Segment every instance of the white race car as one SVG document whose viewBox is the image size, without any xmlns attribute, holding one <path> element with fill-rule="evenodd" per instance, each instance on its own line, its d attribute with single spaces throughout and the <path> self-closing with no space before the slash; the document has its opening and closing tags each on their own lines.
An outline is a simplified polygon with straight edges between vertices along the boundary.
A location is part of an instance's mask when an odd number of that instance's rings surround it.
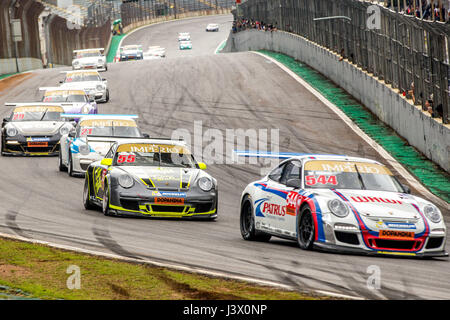
<svg viewBox="0 0 450 320">
<path fill-rule="evenodd" d="M 192 49 L 192 42 L 190 41 L 180 41 L 179 44 L 179 49 L 182 50 L 188 49 Z"/>
<path fill-rule="evenodd" d="M 71 90 L 81 90 L 85 91 L 87 95 L 95 98 L 95 101 L 102 102 L 108 102 L 110 97 L 109 93 L 108 84 L 107 80 L 101 78 L 100 74 L 96 71 L 70 71 L 68 72 L 61 72 L 66 74 L 65 79 L 61 81 L 60 89 Z"/>
<path fill-rule="evenodd" d="M 63 107 L 65 113 L 78 114 L 97 114 L 98 112 L 97 104 L 94 97 L 90 97 L 82 90 L 62 90 L 57 87 L 42 87 L 38 89 L 41 91 L 45 91 L 42 102 L 49 104 L 55 104 L 59 105 Z"/>
<path fill-rule="evenodd" d="M 206 32 L 218 32 L 219 30 L 219 25 L 217 24 L 208 24 L 206 28 Z"/>
<path fill-rule="evenodd" d="M 143 52 L 142 45 L 128 45 L 120 48 L 120 61 L 143 60 Z"/>
<path fill-rule="evenodd" d="M 159 46 L 150 46 L 148 50 L 143 54 L 144 60 L 149 60 L 165 58 L 166 54 L 165 53 L 165 48 L 163 48 Z"/>
<path fill-rule="evenodd" d="M 135 121 L 137 115 L 85 115 L 81 116 L 76 114 L 63 114 L 62 117 L 67 119 L 80 118 L 76 128 L 60 137 L 59 171 L 67 171 L 71 177 L 79 174 L 83 174 L 91 163 L 102 159 L 113 143 L 121 139 L 128 138 L 137 138 L 147 136 L 142 134 Z"/>
<path fill-rule="evenodd" d="M 179 33 L 178 37 L 178 41 L 189 41 L 191 40 L 190 33 Z"/>
<path fill-rule="evenodd" d="M 104 48 L 96 48 L 94 49 L 74 50 L 73 53 L 72 69 L 75 70 L 91 69 L 95 69 L 101 71 L 106 71 L 108 70 L 106 58 L 104 54 Z"/>
<path fill-rule="evenodd" d="M 273 236 L 295 240 L 302 249 L 320 249 L 326 251 L 356 253 L 430 257 L 448 255 L 445 251 L 446 229 L 441 212 L 434 204 L 417 196 L 410 195 L 409 188 L 400 183 L 386 166 L 373 160 L 343 156 L 307 155 L 290 155 L 278 157 L 286 159 L 262 179 L 249 184 L 242 193 L 240 219 L 241 234 L 245 240 L 256 240 L 267 241 Z M 242 153 L 240 155 L 265 157 L 270 155 Z"/>
</svg>

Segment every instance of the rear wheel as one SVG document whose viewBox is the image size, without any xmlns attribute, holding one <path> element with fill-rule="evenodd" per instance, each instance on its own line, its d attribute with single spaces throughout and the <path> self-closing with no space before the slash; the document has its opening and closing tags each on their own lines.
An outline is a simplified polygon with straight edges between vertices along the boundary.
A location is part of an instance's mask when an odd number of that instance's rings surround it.
<svg viewBox="0 0 450 320">
<path fill-rule="evenodd" d="M 86 177 L 83 192 L 83 203 L 86 210 L 91 210 L 95 208 L 95 207 L 90 200 L 89 195 L 89 189 L 88 176 L 86 173 Z"/>
<path fill-rule="evenodd" d="M 297 225 L 297 241 L 300 247 L 305 250 L 311 250 L 313 246 L 314 242 L 315 231 L 314 220 L 312 215 L 311 210 L 308 206 L 302 208 L 300 217 L 299 221 Z"/>
<path fill-rule="evenodd" d="M 240 222 L 240 228 L 243 239 L 251 241 L 270 241 L 271 235 L 257 231 L 256 232 L 255 225 L 255 221 L 253 212 L 253 208 L 251 199 L 248 195 L 243 198 L 241 207 Z"/>
</svg>

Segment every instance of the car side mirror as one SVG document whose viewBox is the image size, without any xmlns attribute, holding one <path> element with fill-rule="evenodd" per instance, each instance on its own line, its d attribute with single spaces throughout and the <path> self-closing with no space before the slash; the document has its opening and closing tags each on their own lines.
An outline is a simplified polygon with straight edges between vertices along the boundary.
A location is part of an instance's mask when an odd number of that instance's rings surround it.
<svg viewBox="0 0 450 320">
<path fill-rule="evenodd" d="M 105 158 L 101 160 L 101 165 L 106 166 L 110 166 L 112 165 L 113 159 L 109 158 Z"/>
<path fill-rule="evenodd" d="M 199 169 L 204 170 L 206 170 L 207 166 L 205 163 L 199 162 L 198 165 Z"/>
<path fill-rule="evenodd" d="M 64 83 L 64 80 L 60 80 L 59 82 L 60 84 Z"/>
<path fill-rule="evenodd" d="M 103 82 L 107 81 L 107 79 L 103 78 L 102 79 Z"/>
<path fill-rule="evenodd" d="M 289 187 L 296 188 L 296 189 L 301 188 L 301 180 L 299 179 L 289 179 L 286 184 L 288 188 Z"/>
<path fill-rule="evenodd" d="M 409 186 L 402 184 L 402 187 L 405 193 L 410 194 L 411 194 L 411 188 L 410 190 Z"/>
<path fill-rule="evenodd" d="M 145 138 L 150 138 L 150 135 L 146 133 L 144 133 L 141 135 Z"/>
</svg>

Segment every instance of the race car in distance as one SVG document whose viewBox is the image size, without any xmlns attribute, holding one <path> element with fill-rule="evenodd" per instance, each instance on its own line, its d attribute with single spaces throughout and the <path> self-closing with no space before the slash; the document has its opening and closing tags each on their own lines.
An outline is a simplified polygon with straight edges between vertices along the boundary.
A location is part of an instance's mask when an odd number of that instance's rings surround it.
<svg viewBox="0 0 450 320">
<path fill-rule="evenodd" d="M 97 71 L 71 71 L 67 72 L 61 72 L 66 74 L 65 79 L 60 81 L 60 85 L 59 89 L 68 90 L 81 90 L 85 91 L 88 96 L 94 97 L 96 102 L 108 102 L 110 97 L 109 93 L 108 84 L 106 79 L 102 79 Z"/>
<path fill-rule="evenodd" d="M 112 146 L 103 160 L 91 164 L 86 172 L 83 196 L 85 209 L 91 209 L 99 205 L 105 215 L 123 215 L 174 218 L 200 218 L 214 220 L 217 216 L 218 191 L 216 180 L 204 171 L 207 165 L 196 161 L 184 142 L 165 139 L 135 139 L 126 141 L 119 141 Z"/>
<path fill-rule="evenodd" d="M 165 48 L 163 48 L 159 46 L 150 46 L 148 50 L 149 51 L 144 52 L 143 54 L 144 60 L 149 60 L 165 58 L 166 57 L 165 52 Z"/>
<path fill-rule="evenodd" d="M 190 41 L 180 41 L 179 44 L 179 49 L 182 50 L 188 49 L 192 49 L 192 42 Z"/>
<path fill-rule="evenodd" d="M 1 131 L 1 139 L 2 143 L 1 150 L 1 155 L 28 155 L 32 156 L 55 155 L 59 153 L 59 145 L 60 137 L 74 128 L 73 124 L 64 120 L 60 115 L 64 113 L 64 109 L 60 106 L 52 105 L 48 105 L 44 103 L 38 103 L 20 104 L 16 103 L 17 107 L 15 107 L 10 116 L 3 119 Z"/>
<path fill-rule="evenodd" d="M 143 60 L 143 50 L 141 45 L 128 45 L 120 48 L 120 61 L 141 60 Z"/>
<path fill-rule="evenodd" d="M 208 24 L 206 28 L 206 32 L 218 32 L 219 30 L 219 25 L 217 24 Z"/>
<path fill-rule="evenodd" d="M 58 104 L 64 108 L 65 113 L 76 114 L 98 114 L 98 109 L 97 104 L 94 97 L 90 97 L 86 95 L 85 91 L 81 90 L 61 90 L 61 88 L 42 87 L 40 90 L 45 92 L 43 97 L 42 102 L 49 104 Z"/>
<path fill-rule="evenodd" d="M 190 33 L 184 32 L 186 33 L 179 33 L 178 37 L 178 41 L 191 41 Z"/>
<path fill-rule="evenodd" d="M 141 133 L 134 119 L 139 117 L 136 115 L 106 115 L 99 114 L 95 115 L 83 115 L 74 129 L 61 136 L 60 141 L 61 150 L 59 156 L 59 171 L 68 171 L 69 176 L 74 176 L 84 174 L 88 166 L 93 162 L 103 159 L 106 153 L 110 148 L 112 144 L 121 138 L 137 138 L 147 136 Z M 74 119 L 80 116 L 76 114 L 63 114 L 62 117 L 68 119 Z"/>
<path fill-rule="evenodd" d="M 287 158 L 262 179 L 251 183 L 244 190 L 241 197 L 240 228 L 243 239 L 267 241 L 273 236 L 295 240 L 302 249 L 310 249 L 314 248 L 326 251 L 407 256 L 445 256 L 446 229 L 441 212 L 434 204 L 419 197 L 411 195 L 408 187 L 401 184 L 387 167 L 373 160 L 343 156 L 311 155 L 288 155 L 279 158 Z M 268 157 L 262 153 L 253 156 Z"/>
<path fill-rule="evenodd" d="M 73 53 L 72 69 L 75 70 L 91 69 L 95 69 L 99 71 L 107 71 L 108 69 L 106 58 L 104 54 L 104 48 L 96 48 L 94 49 L 74 50 Z"/>
</svg>

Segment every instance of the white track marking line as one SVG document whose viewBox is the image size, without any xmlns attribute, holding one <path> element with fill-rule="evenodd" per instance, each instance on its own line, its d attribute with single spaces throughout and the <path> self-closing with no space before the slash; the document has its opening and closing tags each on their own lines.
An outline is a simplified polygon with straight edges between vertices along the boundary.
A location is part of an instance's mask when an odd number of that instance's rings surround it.
<svg viewBox="0 0 450 320">
<path fill-rule="evenodd" d="M 450 204 L 433 194 L 427 189 L 394 158 L 380 145 L 376 142 L 361 129 L 341 110 L 334 104 L 328 100 L 318 91 L 287 67 L 275 59 L 256 51 L 249 51 L 255 54 L 259 55 L 274 63 L 298 82 L 313 94 L 334 112 L 357 134 L 364 140 L 382 156 L 405 180 L 417 190 L 424 195 L 441 206 L 450 210 Z"/>
<path fill-rule="evenodd" d="M 69 246 L 40 240 L 30 239 L 20 236 L 2 233 L 0 233 L 0 238 L 16 240 L 34 244 L 46 245 L 53 248 L 85 254 L 132 263 L 141 264 L 145 264 L 154 266 L 167 268 L 175 270 L 221 278 L 242 281 L 263 286 L 268 286 L 291 291 L 298 291 L 298 288 L 272 281 L 255 279 L 255 278 L 240 276 L 224 272 L 219 272 L 201 268 L 179 264 L 164 263 L 146 259 L 139 259 L 124 257 L 119 255 Z M 359 300 L 364 300 L 360 297 L 347 295 L 329 291 L 321 290 L 310 290 L 308 291 L 321 295 L 326 295 L 332 297 Z M 304 292 L 303 293 L 308 294 L 308 292 Z"/>
</svg>

